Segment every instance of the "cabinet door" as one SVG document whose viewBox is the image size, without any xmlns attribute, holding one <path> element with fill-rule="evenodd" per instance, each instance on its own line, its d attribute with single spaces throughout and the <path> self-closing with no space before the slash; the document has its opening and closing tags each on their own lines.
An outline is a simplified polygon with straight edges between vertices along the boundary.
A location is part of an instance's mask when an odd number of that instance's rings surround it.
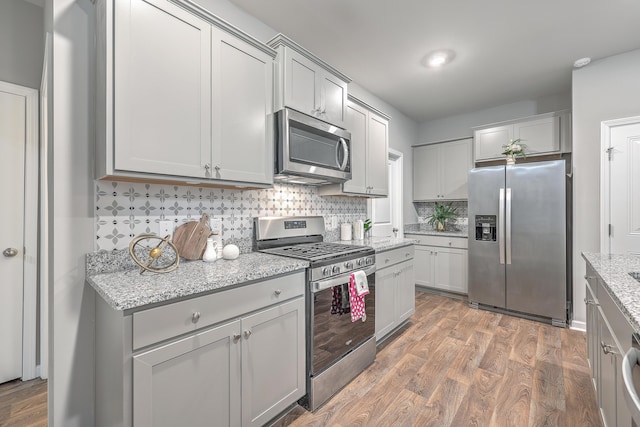
<svg viewBox="0 0 640 427">
<path fill-rule="evenodd" d="M 434 255 L 435 255 L 434 282 L 433 287 L 449 291 L 468 294 L 467 261 L 467 251 L 462 249 L 439 248 L 435 248 Z"/>
<path fill-rule="evenodd" d="M 319 118 L 337 126 L 342 128 L 346 128 L 346 121 L 345 117 L 346 113 L 347 95 L 347 83 L 333 75 L 321 71 L 318 75 L 319 79 L 318 83 L 319 87 L 321 101 Z"/>
<path fill-rule="evenodd" d="M 421 246 L 415 245 L 414 264 L 415 284 L 430 287 L 434 287 L 434 263 L 433 261 L 435 248 L 427 246 Z"/>
<path fill-rule="evenodd" d="M 211 170 L 212 178 L 217 179 L 269 184 L 273 182 L 273 153 L 272 102 L 272 84 L 273 61 L 269 55 L 223 31 L 215 28 L 212 31 L 213 81 L 212 86 L 213 102 L 212 151 Z"/>
<path fill-rule="evenodd" d="M 320 105 L 320 93 L 316 90 L 317 82 L 320 78 L 317 73 L 321 72 L 313 62 L 288 48 L 285 48 L 284 69 L 284 105 L 306 114 L 316 116 Z"/>
<path fill-rule="evenodd" d="M 211 25 L 165 0 L 117 0 L 115 4 L 114 57 L 114 168 L 119 170 L 191 177 L 205 177 L 205 164 L 211 157 Z"/>
<path fill-rule="evenodd" d="M 347 128 L 351 134 L 351 165 L 352 179 L 343 184 L 343 191 L 352 193 L 367 194 L 367 183 L 366 179 L 367 169 L 366 165 L 367 159 L 367 140 L 368 136 L 367 132 L 368 128 L 367 124 L 368 118 L 367 111 L 362 107 L 352 102 L 348 102 L 347 107 L 346 122 Z"/>
<path fill-rule="evenodd" d="M 489 159 L 504 158 L 503 151 L 503 146 L 509 143 L 510 139 L 514 139 L 513 125 L 509 125 L 505 126 L 502 126 L 474 131 L 475 159 L 476 161 Z"/>
<path fill-rule="evenodd" d="M 261 426 L 301 397 L 306 393 L 305 370 L 305 311 L 304 298 L 300 297 L 291 301 L 257 313 L 242 319 L 242 426 Z"/>
<path fill-rule="evenodd" d="M 600 391 L 600 407 L 605 426 L 615 426 L 617 409 L 616 404 L 616 381 L 617 371 L 616 358 L 614 354 L 605 354 L 603 348 L 600 346 L 599 353 L 600 362 L 599 367 L 598 383 Z M 600 338 L 602 343 L 606 345 L 610 345 L 616 348 L 611 330 L 600 308 L 598 308 L 598 322 L 600 326 Z"/>
<path fill-rule="evenodd" d="M 415 311 L 415 281 L 413 260 L 411 260 L 398 264 L 395 268 L 397 272 L 396 281 L 396 321 L 398 324 L 409 318 Z"/>
<path fill-rule="evenodd" d="M 513 125 L 514 129 L 514 139 L 520 138 L 526 146 L 525 150 L 526 154 L 539 154 L 560 152 L 560 117 L 556 116 L 542 119 L 519 123 Z"/>
<path fill-rule="evenodd" d="M 471 168 L 471 139 L 440 144 L 441 195 L 446 199 L 468 199 L 468 190 L 467 186 L 468 176 L 468 172 Z"/>
<path fill-rule="evenodd" d="M 395 328 L 395 300 L 396 296 L 395 285 L 395 278 L 396 270 L 390 267 L 376 271 L 375 276 L 375 281 L 376 285 L 375 290 L 375 330 L 376 340 L 378 341 Z"/>
<path fill-rule="evenodd" d="M 368 126 L 369 134 L 367 150 L 367 183 L 370 195 L 384 196 L 388 195 L 388 120 L 370 112 L 369 117 Z"/>
<path fill-rule="evenodd" d="M 216 420 L 216 425 L 227 426 L 240 424 L 241 397 L 240 390 L 241 377 L 240 366 L 240 343 L 235 341 L 233 336 L 240 333 L 240 321 L 235 321 L 210 330 L 198 333 L 137 355 L 133 357 L 133 417 L 135 427 L 151 427 L 200 426 L 211 425 L 212 420 Z"/>
<path fill-rule="evenodd" d="M 413 197 L 414 201 L 431 200 L 439 199 L 440 191 L 439 153 L 438 145 L 427 145 L 414 148 L 413 155 Z"/>
</svg>

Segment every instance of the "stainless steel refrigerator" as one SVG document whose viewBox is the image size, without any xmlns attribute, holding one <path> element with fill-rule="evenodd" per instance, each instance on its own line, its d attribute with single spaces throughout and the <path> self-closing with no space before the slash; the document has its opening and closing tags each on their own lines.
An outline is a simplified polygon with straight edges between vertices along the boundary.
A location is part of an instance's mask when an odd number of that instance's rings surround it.
<svg viewBox="0 0 640 427">
<path fill-rule="evenodd" d="M 478 168 L 471 170 L 468 177 L 469 201 L 469 280 L 468 295 L 470 304 L 494 307 L 532 316 L 550 319 L 556 326 L 564 326 L 570 317 L 570 286 L 568 273 L 567 192 L 567 179 L 564 160 L 550 161 Z"/>
</svg>

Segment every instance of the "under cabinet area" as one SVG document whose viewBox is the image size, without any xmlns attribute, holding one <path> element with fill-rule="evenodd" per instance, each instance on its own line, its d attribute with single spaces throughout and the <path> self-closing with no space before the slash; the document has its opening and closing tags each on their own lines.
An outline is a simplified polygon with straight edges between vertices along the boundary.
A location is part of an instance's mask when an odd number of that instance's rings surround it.
<svg viewBox="0 0 640 427">
<path fill-rule="evenodd" d="M 570 125 L 571 115 L 567 110 L 555 113 L 550 113 L 474 128 L 474 158 L 476 162 L 480 161 L 504 159 L 504 146 L 512 140 L 520 139 L 525 148 L 525 155 L 531 156 L 566 153 L 571 151 L 571 136 Z"/>
<path fill-rule="evenodd" d="M 380 111 L 358 99 L 350 95 L 347 104 L 347 112 L 346 119 L 347 129 L 351 134 L 351 165 L 352 179 L 342 184 L 332 184 L 318 187 L 318 195 L 347 195 L 377 197 L 386 197 L 388 193 L 388 170 L 387 166 L 389 130 L 389 117 Z"/>
<path fill-rule="evenodd" d="M 377 270 L 375 274 L 376 290 L 375 311 L 376 315 L 375 322 L 375 331 L 376 341 L 379 341 L 403 324 L 415 311 L 414 249 L 412 245 L 375 254 Z"/>
<path fill-rule="evenodd" d="M 468 172 L 472 166 L 472 138 L 468 138 L 460 140 L 416 146 L 413 147 L 413 201 L 464 200 L 468 199 L 467 178 Z"/>
<path fill-rule="evenodd" d="M 623 393 L 624 385 L 622 377 L 622 359 L 631 346 L 631 338 L 634 330 L 618 306 L 602 281 L 591 267 L 587 264 L 585 297 L 587 328 L 587 354 L 598 404 L 605 426 L 631 427 L 631 414 L 627 407 Z"/>
<path fill-rule="evenodd" d="M 275 111 L 288 107 L 308 115 L 313 116 L 341 128 L 346 128 L 346 108 L 348 84 L 351 79 L 316 57 L 294 41 L 282 34 L 278 34 L 266 43 L 278 51 L 275 91 Z"/>
<path fill-rule="evenodd" d="M 273 183 L 273 129 L 271 117 L 273 106 L 273 61 L 277 52 L 193 4 L 161 0 L 98 0 L 97 87 L 97 123 L 96 178 L 131 179 L 221 185 L 267 186 Z"/>
<path fill-rule="evenodd" d="M 415 279 L 416 285 L 455 293 L 468 294 L 468 279 L 467 275 L 468 267 L 468 243 L 466 238 L 456 237 L 421 235 L 414 235 L 406 233 L 406 237 L 419 240 L 415 247 Z"/>
<path fill-rule="evenodd" d="M 99 297 L 96 302 L 96 426 L 148 426 L 209 425 L 213 419 L 218 426 L 262 426 L 306 393 L 305 370 L 305 330 L 304 271 L 125 315 L 111 308 Z"/>
</svg>

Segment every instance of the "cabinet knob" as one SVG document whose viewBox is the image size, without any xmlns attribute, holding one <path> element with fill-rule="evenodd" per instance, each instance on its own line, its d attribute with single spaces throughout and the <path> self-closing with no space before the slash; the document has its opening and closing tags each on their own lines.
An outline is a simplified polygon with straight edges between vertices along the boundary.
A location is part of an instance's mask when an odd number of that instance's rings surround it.
<svg viewBox="0 0 640 427">
<path fill-rule="evenodd" d="M 218 165 L 217 164 L 214 168 L 218 173 L 221 169 L 222 168 Z"/>
<path fill-rule="evenodd" d="M 251 330 L 245 330 L 244 333 L 245 338 L 247 338 L 247 339 L 251 336 L 252 332 Z"/>
<path fill-rule="evenodd" d="M 390 261 L 391 260 L 387 258 L 386 260 L 385 258 L 385 263 L 389 263 Z"/>
<path fill-rule="evenodd" d="M 584 275 L 584 279 L 589 280 L 591 280 L 595 278 L 594 276 Z"/>
<path fill-rule="evenodd" d="M 206 163 L 204 166 L 205 169 L 208 173 L 211 168 L 211 164 L 210 163 Z"/>
<path fill-rule="evenodd" d="M 278 290 L 274 290 L 276 291 L 274 292 L 276 296 L 279 296 L 281 294 L 281 290 L 280 289 L 276 289 Z"/>
<path fill-rule="evenodd" d="M 406 253 L 405 254 L 406 257 L 410 257 L 411 254 L 408 252 Z"/>
<path fill-rule="evenodd" d="M 448 246 L 452 246 L 452 242 L 450 240 L 448 244 L 450 245 Z"/>
<path fill-rule="evenodd" d="M 192 314 L 192 323 L 196 324 L 199 320 L 201 316 L 201 313 L 198 311 L 197 311 Z"/>
<path fill-rule="evenodd" d="M 232 337 L 234 341 L 238 341 L 241 337 L 241 334 L 237 333 L 234 333 Z"/>
</svg>

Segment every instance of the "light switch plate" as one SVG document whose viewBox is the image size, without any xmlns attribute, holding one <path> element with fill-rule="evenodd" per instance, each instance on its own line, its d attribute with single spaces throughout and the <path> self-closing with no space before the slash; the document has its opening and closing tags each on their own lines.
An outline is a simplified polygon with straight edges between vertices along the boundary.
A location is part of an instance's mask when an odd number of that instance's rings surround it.
<svg viewBox="0 0 640 427">
<path fill-rule="evenodd" d="M 213 234 L 214 233 L 222 234 L 222 219 L 220 218 L 210 218 L 209 221 L 209 225 Z"/>
<path fill-rule="evenodd" d="M 170 235 L 172 238 L 175 223 L 173 221 L 167 220 L 162 220 L 164 221 L 159 221 L 158 234 L 159 236 L 164 238 L 165 236 Z"/>
</svg>

